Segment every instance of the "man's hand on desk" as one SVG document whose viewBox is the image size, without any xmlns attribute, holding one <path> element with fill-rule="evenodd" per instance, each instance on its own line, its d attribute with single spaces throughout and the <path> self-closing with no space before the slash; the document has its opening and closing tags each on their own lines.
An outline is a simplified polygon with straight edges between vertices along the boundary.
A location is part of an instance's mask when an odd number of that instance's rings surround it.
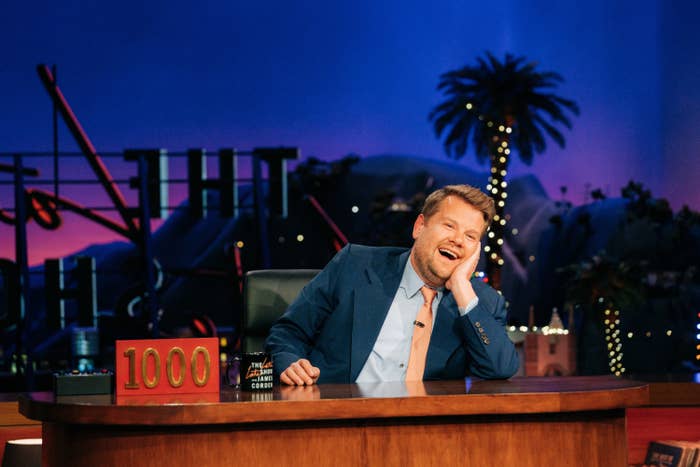
<svg viewBox="0 0 700 467">
<path fill-rule="evenodd" d="M 293 363 L 285 370 L 280 374 L 280 380 L 283 384 L 292 385 L 310 385 L 315 384 L 320 375 L 320 371 L 319 368 L 315 367 L 306 359 L 300 359 Z"/>
</svg>

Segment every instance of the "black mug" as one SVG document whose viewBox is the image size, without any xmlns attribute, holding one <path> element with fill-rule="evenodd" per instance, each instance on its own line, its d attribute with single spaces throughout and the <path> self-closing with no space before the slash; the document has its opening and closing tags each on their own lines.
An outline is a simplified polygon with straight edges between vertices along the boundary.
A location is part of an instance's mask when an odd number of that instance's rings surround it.
<svg viewBox="0 0 700 467">
<path fill-rule="evenodd" d="M 268 391 L 273 389 L 273 365 L 271 355 L 265 352 L 237 353 L 229 363 L 225 375 L 227 384 L 246 391 Z"/>
</svg>

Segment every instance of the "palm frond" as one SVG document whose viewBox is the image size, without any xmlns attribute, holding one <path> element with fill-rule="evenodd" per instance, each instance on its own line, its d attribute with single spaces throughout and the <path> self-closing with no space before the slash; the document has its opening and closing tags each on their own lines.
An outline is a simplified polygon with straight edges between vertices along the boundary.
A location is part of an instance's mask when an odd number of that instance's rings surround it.
<svg viewBox="0 0 700 467">
<path fill-rule="evenodd" d="M 572 124 L 570 120 L 566 115 L 560 105 L 552 100 L 550 95 L 534 94 L 531 100 L 531 107 L 537 111 L 541 111 L 547 114 L 552 121 L 561 123 L 571 130 Z"/>
<path fill-rule="evenodd" d="M 572 100 L 566 99 L 555 95 L 549 94 L 549 96 L 553 101 L 566 108 L 574 114 L 579 116 L 580 112 L 580 109 L 577 103 Z"/>
<path fill-rule="evenodd" d="M 566 140 L 557 127 L 557 123 L 571 129 L 572 125 L 567 113 L 578 115 L 580 110 L 574 101 L 543 91 L 555 88 L 564 81 L 561 75 L 552 71 L 537 71 L 537 62 L 528 62 L 525 57 L 506 54 L 502 61 L 487 50 L 484 55 L 476 58 L 476 63 L 440 74 L 437 89 L 446 99 L 431 110 L 428 117 L 433 124 L 437 138 L 442 138 L 445 151 L 452 157 L 458 158 L 463 156 L 471 143 L 477 159 L 481 162 L 488 159 L 495 125 L 506 124 L 512 125 L 511 147 L 526 164 L 531 163 L 534 155 L 546 151 L 546 135 L 563 148 Z M 471 110 L 465 108 L 467 102 L 472 104 Z M 486 125 L 489 121 L 493 122 L 492 128 Z"/>
<path fill-rule="evenodd" d="M 542 127 L 553 140 L 557 143 L 559 147 L 564 148 L 566 147 L 565 139 L 561 133 L 554 126 L 550 124 L 537 114 L 534 118 L 538 125 Z"/>
<path fill-rule="evenodd" d="M 457 159 L 461 157 L 465 154 L 468 144 L 469 130 L 468 132 L 469 124 L 467 119 L 461 118 L 456 121 L 448 133 L 444 143 L 450 157 Z"/>
</svg>

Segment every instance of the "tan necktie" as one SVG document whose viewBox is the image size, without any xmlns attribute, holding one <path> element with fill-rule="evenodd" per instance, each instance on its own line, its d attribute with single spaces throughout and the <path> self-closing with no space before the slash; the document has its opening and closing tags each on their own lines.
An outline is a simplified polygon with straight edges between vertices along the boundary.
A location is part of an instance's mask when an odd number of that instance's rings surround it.
<svg viewBox="0 0 700 467">
<path fill-rule="evenodd" d="M 407 368 L 405 381 L 421 381 L 423 377 L 427 352 L 429 345 L 433 322 L 432 303 L 438 291 L 425 286 L 420 289 L 424 299 L 424 303 L 418 313 L 414 322 L 410 355 Z"/>
</svg>

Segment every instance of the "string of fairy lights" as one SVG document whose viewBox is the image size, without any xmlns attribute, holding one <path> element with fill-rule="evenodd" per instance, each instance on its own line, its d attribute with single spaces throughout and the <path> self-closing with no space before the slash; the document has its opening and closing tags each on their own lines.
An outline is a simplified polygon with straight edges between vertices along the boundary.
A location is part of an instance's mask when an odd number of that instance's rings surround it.
<svg viewBox="0 0 700 467">
<path fill-rule="evenodd" d="M 696 362 L 700 363 L 700 312 L 697 313 L 697 317 L 696 330 L 698 331 L 696 335 Z"/>
<path fill-rule="evenodd" d="M 607 302 L 604 312 L 605 337 L 608 354 L 610 372 L 620 377 L 626 370 L 623 364 L 623 359 L 622 344 L 620 332 L 620 311 L 616 307 Z M 605 301 L 602 297 L 598 300 L 602 303 Z"/>
<path fill-rule="evenodd" d="M 502 253 L 502 247 L 504 243 L 504 234 L 508 217 L 503 213 L 507 196 L 507 183 L 505 179 L 507 175 L 507 168 L 510 154 L 509 139 L 513 131 L 511 127 L 504 124 L 497 124 L 478 113 L 471 102 L 467 102 L 465 107 L 468 111 L 477 113 L 478 121 L 486 121 L 486 127 L 492 131 L 490 150 L 491 166 L 490 174 L 486 188 L 496 203 L 496 213 L 494 217 L 492 226 L 487 235 L 489 240 L 483 249 L 489 259 L 499 266 L 503 266 L 504 260 Z"/>
</svg>

